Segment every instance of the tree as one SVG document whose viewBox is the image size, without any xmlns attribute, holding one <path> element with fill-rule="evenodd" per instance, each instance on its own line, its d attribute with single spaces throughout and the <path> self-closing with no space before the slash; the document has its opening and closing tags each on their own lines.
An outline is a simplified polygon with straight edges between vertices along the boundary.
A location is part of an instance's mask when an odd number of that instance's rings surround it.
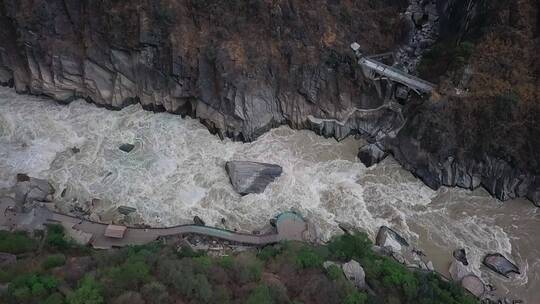
<svg viewBox="0 0 540 304">
<path fill-rule="evenodd" d="M 12 233 L 4 231 L 0 231 L 0 252 L 4 252 L 14 254 L 18 254 L 27 252 L 35 250 L 37 247 L 36 241 L 28 237 L 26 234 L 18 232 L 16 233 Z"/>
<path fill-rule="evenodd" d="M 67 304 L 103 304 L 104 300 L 101 294 L 101 288 L 99 284 L 91 277 L 87 276 L 82 281 L 80 287 L 67 297 Z"/>
<path fill-rule="evenodd" d="M 306 246 L 306 247 L 301 248 L 297 255 L 296 260 L 297 265 L 301 267 L 302 268 L 317 268 L 322 266 L 323 262 L 323 260 L 321 256 L 311 248 Z"/>
<path fill-rule="evenodd" d="M 65 238 L 65 234 L 64 227 L 58 224 L 54 224 L 52 225 L 47 226 L 47 233 L 46 242 L 49 247 L 61 250 L 65 249 L 69 247 L 69 243 Z"/>
<path fill-rule="evenodd" d="M 273 304 L 274 302 L 271 294 L 270 289 L 267 285 L 263 284 L 261 284 L 251 292 L 246 302 L 246 304 Z"/>
<path fill-rule="evenodd" d="M 47 270 L 56 267 L 64 265 L 66 261 L 66 259 L 65 255 L 61 254 L 52 254 L 54 255 L 49 255 L 42 263 L 42 265 L 43 269 Z"/>
<path fill-rule="evenodd" d="M 359 292 L 357 291 L 353 291 L 347 295 L 343 302 L 343 304 L 362 304 L 366 303 L 367 299 L 367 295 L 364 293 Z"/>
<path fill-rule="evenodd" d="M 364 232 L 359 233 L 342 235 L 337 237 L 331 240 L 330 244 L 328 245 L 330 252 L 334 258 L 347 261 L 354 258 L 358 259 L 363 258 L 374 254 L 371 250 L 372 243 Z"/>
<path fill-rule="evenodd" d="M 144 285 L 141 290 L 143 297 L 147 302 L 149 304 L 163 304 L 169 302 L 169 295 L 166 286 L 156 281 L 154 281 Z"/>
</svg>

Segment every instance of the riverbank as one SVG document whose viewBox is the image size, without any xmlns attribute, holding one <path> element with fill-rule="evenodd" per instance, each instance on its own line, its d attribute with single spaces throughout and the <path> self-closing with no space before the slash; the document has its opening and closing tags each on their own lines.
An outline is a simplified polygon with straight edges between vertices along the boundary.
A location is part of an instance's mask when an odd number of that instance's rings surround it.
<svg viewBox="0 0 540 304">
<path fill-rule="evenodd" d="M 63 303 L 65 299 L 68 304 L 87 303 L 157 303 L 162 304 L 180 300 L 189 303 L 322 303 L 326 304 L 341 303 L 353 304 L 376 303 L 423 303 L 428 300 L 432 301 L 464 304 L 478 302 L 435 275 L 423 272 L 412 272 L 389 258 L 374 254 L 371 250 L 372 245 L 365 234 L 346 235 L 335 238 L 326 246 L 287 242 L 267 246 L 259 250 L 248 250 L 241 252 L 209 255 L 205 252 L 196 252 L 187 247 L 185 240 L 167 238 L 162 242 L 116 250 L 96 251 L 81 248 L 63 240 L 61 226 L 51 226 L 42 239 L 30 239 L 22 234 L 8 234 L 0 231 L 0 249 L 15 254 L 0 270 L 0 282 L 9 286 L 1 285 L 0 296 L 7 303 Z"/>
</svg>

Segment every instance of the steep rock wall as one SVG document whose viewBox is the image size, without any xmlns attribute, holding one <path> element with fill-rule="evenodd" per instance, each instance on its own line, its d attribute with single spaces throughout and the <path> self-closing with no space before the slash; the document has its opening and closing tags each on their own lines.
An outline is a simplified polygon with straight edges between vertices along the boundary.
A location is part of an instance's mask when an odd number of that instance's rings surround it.
<svg viewBox="0 0 540 304">
<path fill-rule="evenodd" d="M 347 46 L 353 41 L 358 40 L 366 50 L 374 52 L 391 50 L 397 45 L 402 21 L 399 14 L 406 7 L 407 1 L 369 1 L 268 1 L 260 0 L 238 1 L 198 0 L 171 1 L 128 0 L 69 1 L 3 0 L 0 10 L 2 23 L 0 45 L 2 49 L 0 65 L 3 75 L 12 74 L 14 85 L 18 92 L 47 95 L 57 100 L 68 102 L 80 96 L 97 104 L 117 109 L 136 102 L 148 109 L 189 115 L 200 118 L 212 131 L 241 140 L 252 140 L 270 128 L 285 123 L 298 128 L 305 127 L 308 115 L 319 117 L 338 117 L 353 107 L 366 108 L 379 106 L 382 101 L 365 87 L 354 68 L 354 60 Z"/>
</svg>

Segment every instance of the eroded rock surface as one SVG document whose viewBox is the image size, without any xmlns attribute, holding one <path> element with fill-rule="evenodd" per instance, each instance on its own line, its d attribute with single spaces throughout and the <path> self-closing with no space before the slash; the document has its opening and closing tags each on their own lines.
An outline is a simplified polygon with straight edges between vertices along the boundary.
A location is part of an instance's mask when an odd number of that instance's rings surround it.
<svg viewBox="0 0 540 304">
<path fill-rule="evenodd" d="M 484 265 L 485 265 L 492 270 L 506 277 L 508 277 L 510 273 L 520 274 L 519 268 L 515 264 L 511 262 L 504 256 L 498 253 L 493 253 L 495 254 L 490 254 L 486 255 L 483 261 Z"/>
<path fill-rule="evenodd" d="M 403 247 L 408 247 L 409 245 L 407 241 L 400 235 L 392 229 L 386 226 L 381 226 L 378 233 L 376 237 L 376 245 L 383 247 L 388 247 L 392 248 L 394 252 L 398 252 L 402 250 Z"/>
<path fill-rule="evenodd" d="M 34 201 L 45 202 L 51 201 L 53 193 L 54 195 L 55 190 L 50 183 L 46 180 L 29 177 L 23 174 L 19 174 L 17 177 L 17 183 L 15 187 L 15 201 L 19 204 L 33 203 Z"/>
<path fill-rule="evenodd" d="M 231 183 L 236 191 L 241 194 L 244 195 L 252 193 L 263 193 L 268 184 L 272 182 L 281 175 L 282 169 L 279 165 L 245 161 L 231 161 L 226 163 L 226 170 L 229 176 Z"/>
</svg>

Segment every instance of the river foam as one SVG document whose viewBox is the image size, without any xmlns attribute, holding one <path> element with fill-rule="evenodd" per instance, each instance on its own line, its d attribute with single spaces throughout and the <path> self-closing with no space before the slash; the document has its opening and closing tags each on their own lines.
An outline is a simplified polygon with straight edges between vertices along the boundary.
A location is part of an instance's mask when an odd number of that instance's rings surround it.
<svg viewBox="0 0 540 304">
<path fill-rule="evenodd" d="M 513 230 L 500 208 L 502 204 L 483 193 L 452 189 L 431 190 L 389 158 L 372 168 L 366 168 L 356 158 L 357 148 L 364 143 L 349 138 L 341 142 L 320 137 L 309 131 L 295 131 L 285 126 L 272 130 L 250 144 L 218 139 L 196 120 L 164 113 L 153 113 L 142 110 L 139 105 L 132 105 L 120 111 L 111 111 L 77 100 L 65 106 L 43 98 L 18 95 L 6 88 L 0 88 L 0 188 L 14 185 L 16 173 L 27 173 L 32 176 L 50 179 L 57 190 L 56 196 L 63 211 L 99 197 L 102 203 L 91 210 L 96 218 L 121 205 L 135 207 L 142 221 L 156 227 L 188 223 L 197 214 L 209 225 L 221 226 L 224 218 L 227 228 L 248 231 L 260 227 L 278 213 L 292 208 L 298 210 L 317 224 L 326 239 L 339 232 L 338 223 L 348 223 L 362 228 L 374 236 L 381 225 L 388 225 L 399 231 L 415 245 L 428 253 L 438 269 L 445 273 L 452 250 L 459 247 L 466 248 L 476 272 L 488 280 L 499 280 L 480 271 L 481 257 L 490 251 L 517 257 L 524 270 L 539 271 L 538 251 L 516 252 L 514 245 L 537 240 Z M 242 196 L 234 192 L 223 167 L 228 160 L 248 160 L 275 163 L 283 166 L 283 174 L 262 193 Z M 526 290 L 539 284 L 528 280 L 525 274 L 510 281 L 502 281 L 501 286 L 521 286 Z M 132 143 L 135 147 L 129 154 L 117 149 L 122 143 Z M 539 294 L 532 291 L 526 297 L 540 301 Z M 517 216 L 538 218 L 538 212 L 532 213 Z M 74 146 L 81 151 L 74 153 Z"/>
</svg>

